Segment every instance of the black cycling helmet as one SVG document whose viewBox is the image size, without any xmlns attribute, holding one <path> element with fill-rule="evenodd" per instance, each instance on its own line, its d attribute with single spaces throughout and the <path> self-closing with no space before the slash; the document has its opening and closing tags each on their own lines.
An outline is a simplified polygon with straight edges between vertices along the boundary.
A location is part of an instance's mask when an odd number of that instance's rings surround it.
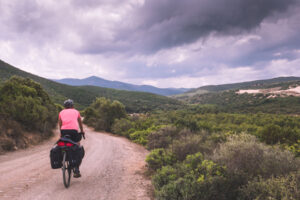
<svg viewBox="0 0 300 200">
<path fill-rule="evenodd" d="M 74 104 L 73 101 L 74 100 L 69 99 L 65 101 L 64 102 L 64 107 L 67 108 L 72 108 Z"/>
</svg>

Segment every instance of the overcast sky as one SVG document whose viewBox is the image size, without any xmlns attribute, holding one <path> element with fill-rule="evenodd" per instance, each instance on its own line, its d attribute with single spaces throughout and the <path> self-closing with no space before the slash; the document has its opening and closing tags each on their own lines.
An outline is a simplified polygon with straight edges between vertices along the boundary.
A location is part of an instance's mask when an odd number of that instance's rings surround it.
<svg viewBox="0 0 300 200">
<path fill-rule="evenodd" d="M 58 0 L 0 0 L 0 59 L 21 69 L 43 77 L 55 79 L 66 78 L 83 78 L 94 75 L 110 80 L 115 80 L 137 84 L 148 84 L 159 87 L 197 87 L 209 84 L 219 84 L 270 78 L 281 76 L 300 76 L 300 0 Z"/>
</svg>

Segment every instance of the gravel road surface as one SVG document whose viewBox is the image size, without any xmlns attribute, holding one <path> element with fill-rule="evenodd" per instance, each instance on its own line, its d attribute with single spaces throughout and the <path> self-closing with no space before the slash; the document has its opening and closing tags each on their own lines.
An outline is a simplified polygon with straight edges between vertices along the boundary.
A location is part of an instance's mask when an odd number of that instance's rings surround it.
<svg viewBox="0 0 300 200">
<path fill-rule="evenodd" d="M 70 186 L 67 190 L 63 185 L 61 169 L 52 170 L 50 165 L 49 152 L 57 137 L 41 144 L 27 149 L 9 153 L 0 156 L 0 199 L 41 200 L 58 200 L 62 199 L 69 200 L 120 200 L 151 199 L 151 181 L 144 176 L 145 168 L 145 158 L 148 153 L 144 148 L 131 142 L 124 138 L 115 136 L 108 134 L 96 132 L 86 127 L 86 139 L 80 143 L 85 147 L 86 153 L 80 168 L 82 177 L 77 179 L 72 177 Z"/>
</svg>

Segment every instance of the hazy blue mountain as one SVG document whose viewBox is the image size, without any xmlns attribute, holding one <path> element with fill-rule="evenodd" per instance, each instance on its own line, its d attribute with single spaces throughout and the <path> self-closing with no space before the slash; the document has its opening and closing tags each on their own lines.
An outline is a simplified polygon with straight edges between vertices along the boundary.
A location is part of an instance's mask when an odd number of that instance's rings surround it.
<svg viewBox="0 0 300 200">
<path fill-rule="evenodd" d="M 147 85 L 137 85 L 116 81 L 111 81 L 103 79 L 99 77 L 93 76 L 84 79 L 80 79 L 66 78 L 67 79 L 53 80 L 64 84 L 75 86 L 80 86 L 89 85 L 109 88 L 122 90 L 135 91 L 148 92 L 161 95 L 167 96 L 179 94 L 183 93 L 191 89 L 183 88 L 158 88 L 153 86 Z"/>
</svg>

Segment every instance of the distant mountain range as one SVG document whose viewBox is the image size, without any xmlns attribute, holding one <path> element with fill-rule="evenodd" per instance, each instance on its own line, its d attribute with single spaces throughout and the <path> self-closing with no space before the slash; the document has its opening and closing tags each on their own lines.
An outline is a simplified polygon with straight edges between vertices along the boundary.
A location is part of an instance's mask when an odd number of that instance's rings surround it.
<svg viewBox="0 0 300 200">
<path fill-rule="evenodd" d="M 40 77 L 20 70 L 0 60 L 0 85 L 12 76 L 20 76 L 25 78 L 29 78 L 41 84 L 55 103 L 61 103 L 67 98 L 75 99 L 78 108 L 83 109 L 92 103 L 96 97 L 105 97 L 114 100 L 118 100 L 124 104 L 128 112 L 145 112 L 157 109 L 167 109 L 178 108 L 184 105 L 184 103 L 201 104 L 214 104 L 218 105 L 229 104 L 235 104 L 238 102 L 257 102 L 256 96 L 243 94 L 244 95 L 237 95 L 235 91 L 242 89 L 253 89 L 280 88 L 284 90 L 288 89 L 291 85 L 300 85 L 300 77 L 280 77 L 271 79 L 229 84 L 204 86 L 194 89 L 193 89 L 181 94 L 173 95 L 172 98 L 167 97 L 151 93 L 143 92 L 129 91 L 128 86 L 135 86 L 130 84 L 114 81 L 109 81 L 96 77 L 90 77 L 79 82 L 74 81 L 72 85 L 86 85 L 84 86 L 74 86 L 63 84 Z M 263 108 L 267 111 L 266 102 L 269 101 L 275 102 L 269 106 L 280 105 L 281 101 L 289 101 L 288 103 L 284 103 L 281 105 L 291 105 L 298 109 L 299 97 L 292 98 L 274 98 L 270 99 L 266 97 L 258 100 L 263 102 L 258 105 L 255 104 L 258 110 Z M 109 87 L 114 87 L 118 84 L 122 87 L 127 86 L 127 89 L 120 90 L 107 88 L 109 83 L 114 83 Z M 180 90 L 183 91 L 188 89 L 180 89 L 166 88 L 168 89 L 155 88 L 159 90 Z M 102 87 L 94 86 L 97 82 L 99 85 L 102 79 Z M 138 87 L 145 87 L 156 88 L 152 86 L 136 86 Z M 241 108 L 238 106 L 237 110 Z M 246 99 L 240 99 L 246 97 Z"/>
<path fill-rule="evenodd" d="M 102 78 L 94 76 L 92 76 L 84 79 L 80 79 L 66 78 L 67 79 L 53 80 L 59 83 L 65 84 L 73 86 L 83 86 L 87 85 L 94 86 L 109 88 L 123 90 L 134 91 L 147 92 L 161 95 L 165 96 L 169 96 L 179 94 L 186 92 L 191 89 L 185 88 L 158 88 L 153 86 L 147 85 L 137 85 L 116 81 L 112 81 L 106 80 Z"/>
</svg>

